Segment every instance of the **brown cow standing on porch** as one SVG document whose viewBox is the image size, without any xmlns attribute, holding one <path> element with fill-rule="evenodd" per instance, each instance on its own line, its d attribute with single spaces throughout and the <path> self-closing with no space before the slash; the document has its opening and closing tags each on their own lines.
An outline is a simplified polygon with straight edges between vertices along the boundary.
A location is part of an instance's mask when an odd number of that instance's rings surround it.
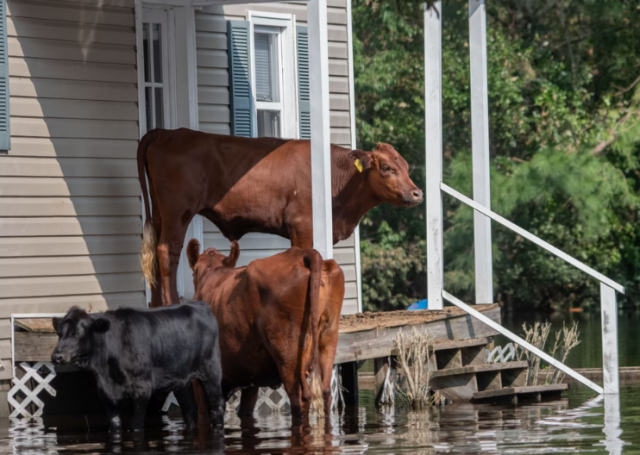
<svg viewBox="0 0 640 455">
<path fill-rule="evenodd" d="M 239 244 L 234 241 L 228 258 L 211 247 L 200 254 L 200 243 L 193 238 L 187 246 L 187 256 L 193 273 L 196 298 L 209 304 L 218 322 L 220 351 L 223 376 L 222 383 L 223 395 L 227 400 L 237 388 L 242 389 L 239 414 L 252 415 L 258 397 L 259 387 L 277 387 L 283 385 L 290 399 L 291 412 L 294 419 L 308 416 L 311 401 L 328 418 L 331 407 L 331 377 L 337 347 L 340 317 L 345 289 L 343 272 L 334 260 L 323 260 L 318 251 L 294 247 L 271 257 L 255 260 L 245 267 L 234 268 L 239 255 Z M 312 383 L 307 384 L 308 375 Z"/>
<path fill-rule="evenodd" d="M 145 205 L 146 219 L 141 259 L 143 271 L 152 288 L 152 306 L 166 305 L 178 302 L 177 283 L 177 269 L 186 231 L 191 220 L 198 213 L 216 225 L 227 239 L 233 241 L 250 232 L 272 233 L 290 239 L 293 247 L 312 248 L 312 220 L 310 142 L 306 140 L 288 140 L 269 138 L 247 138 L 209 134 L 186 129 L 170 130 L 155 129 L 149 132 L 140 141 L 137 158 L 139 178 Z M 388 144 L 379 144 L 374 151 L 351 150 L 333 145 L 331 149 L 332 179 L 333 235 L 334 244 L 349 237 L 365 213 L 384 201 L 398 206 L 415 206 L 422 201 L 423 195 L 409 177 L 407 162 Z M 152 217 L 150 211 L 149 194 L 153 205 Z M 145 182 L 145 170 L 148 177 L 149 191 Z"/>
</svg>

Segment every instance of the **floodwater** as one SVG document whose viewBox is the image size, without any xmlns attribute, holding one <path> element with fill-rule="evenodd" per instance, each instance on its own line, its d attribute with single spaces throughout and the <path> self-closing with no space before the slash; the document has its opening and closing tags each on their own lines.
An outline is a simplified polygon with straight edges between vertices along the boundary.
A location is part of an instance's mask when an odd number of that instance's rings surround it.
<svg viewBox="0 0 640 455">
<path fill-rule="evenodd" d="M 640 386 L 625 386 L 619 396 L 595 397 L 589 389 L 579 388 L 570 390 L 561 401 L 514 407 L 508 406 L 451 405 L 423 412 L 408 412 L 398 409 L 378 412 L 372 405 L 371 393 L 362 393 L 360 406 L 333 417 L 333 427 L 329 432 L 316 428 L 291 428 L 287 414 L 267 414 L 243 421 L 228 413 L 224 432 L 217 434 L 201 434 L 198 439 L 183 434 L 181 419 L 164 417 L 159 427 L 147 429 L 145 436 L 133 437 L 126 433 L 121 440 L 110 440 L 103 429 L 47 419 L 44 423 L 12 422 L 0 436 L 0 453 L 35 454 L 145 453 L 174 452 L 189 454 L 229 453 L 240 454 L 372 453 L 389 454 L 479 453 L 519 454 L 580 453 L 640 454 Z"/>
</svg>

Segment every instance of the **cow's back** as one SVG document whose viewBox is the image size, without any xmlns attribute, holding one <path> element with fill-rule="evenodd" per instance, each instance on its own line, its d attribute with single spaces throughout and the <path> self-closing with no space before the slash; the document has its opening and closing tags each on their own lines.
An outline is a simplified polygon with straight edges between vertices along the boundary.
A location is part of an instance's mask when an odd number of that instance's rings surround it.
<svg viewBox="0 0 640 455">
<path fill-rule="evenodd" d="M 275 138 L 249 138 L 211 134 L 184 129 L 174 130 L 157 130 L 156 138 L 149 145 L 146 152 L 146 167 L 149 177 L 151 191 L 160 207 L 156 208 L 165 218 L 180 219 L 186 213 L 193 215 L 199 213 L 213 222 L 227 238 L 238 239 L 248 232 L 263 232 L 289 237 L 290 216 L 300 216 L 300 210 L 310 213 L 310 164 L 309 141 L 279 139 Z"/>
<path fill-rule="evenodd" d="M 146 152 L 146 165 L 152 181 L 157 181 L 162 183 L 154 186 L 154 190 L 159 193 L 170 192 L 177 185 L 181 185 L 183 194 L 190 194 L 193 190 L 201 191 L 203 181 L 209 194 L 204 196 L 220 198 L 240 182 L 253 169 L 257 167 L 273 152 L 286 144 L 287 140 L 271 138 L 248 138 L 206 133 L 182 128 L 177 130 L 158 130 L 156 137 L 149 145 Z M 283 161 L 282 166 L 287 166 Z"/>
<path fill-rule="evenodd" d="M 190 380 L 203 364 L 214 356 L 217 344 L 218 330 L 217 322 L 208 305 L 202 302 L 187 302 L 182 304 L 148 310 L 120 309 L 105 314 L 111 321 L 111 328 L 107 335 L 107 348 L 118 360 L 119 367 L 125 376 L 129 374 L 135 377 L 146 377 L 159 388 L 172 386 L 175 381 L 182 382 Z"/>
</svg>

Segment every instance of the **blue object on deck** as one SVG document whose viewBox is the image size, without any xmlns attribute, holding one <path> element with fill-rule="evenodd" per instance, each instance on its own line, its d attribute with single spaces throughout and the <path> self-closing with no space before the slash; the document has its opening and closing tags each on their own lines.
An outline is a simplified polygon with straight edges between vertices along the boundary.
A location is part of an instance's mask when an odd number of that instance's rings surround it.
<svg viewBox="0 0 640 455">
<path fill-rule="evenodd" d="M 429 300 L 425 299 L 415 303 L 408 307 L 408 310 L 424 310 L 428 309 L 428 301 Z"/>
</svg>

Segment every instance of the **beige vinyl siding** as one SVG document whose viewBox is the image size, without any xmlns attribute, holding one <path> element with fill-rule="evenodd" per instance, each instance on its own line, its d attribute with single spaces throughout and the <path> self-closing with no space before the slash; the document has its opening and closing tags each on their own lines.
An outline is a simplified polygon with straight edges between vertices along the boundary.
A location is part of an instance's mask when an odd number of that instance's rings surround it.
<svg viewBox="0 0 640 455">
<path fill-rule="evenodd" d="M 97 311 L 120 306 L 145 306 L 144 286 L 138 263 L 141 229 L 141 208 L 135 158 L 138 138 L 137 81 L 133 0 L 8 0 L 8 37 L 12 150 L 0 157 L 0 319 L 0 359 L 6 362 L 10 357 L 9 341 L 10 329 L 7 318 L 16 313 L 41 313 L 64 312 L 74 304 Z M 0 371 L 0 378 L 10 377 L 11 368 Z"/>
<path fill-rule="evenodd" d="M 227 20 L 246 20 L 248 11 L 262 11 L 295 15 L 297 24 L 304 25 L 307 20 L 307 4 L 302 2 L 287 3 L 243 4 L 220 6 L 207 6 L 196 12 L 196 31 L 199 120 L 200 130 L 220 134 L 230 134 L 230 102 L 227 44 Z M 331 139 L 333 143 L 347 147 L 351 146 L 348 44 L 347 21 L 347 0 L 328 0 L 330 77 Z M 334 257 L 343 269 L 347 281 L 343 313 L 353 313 L 358 309 L 354 236 L 335 246 Z M 238 264 L 245 265 L 253 259 L 269 256 L 289 247 L 291 242 L 280 237 L 263 234 L 248 234 L 240 240 L 241 254 Z M 223 251 L 229 251 L 229 243 L 211 222 L 204 220 L 204 247 L 214 247 Z"/>
</svg>

